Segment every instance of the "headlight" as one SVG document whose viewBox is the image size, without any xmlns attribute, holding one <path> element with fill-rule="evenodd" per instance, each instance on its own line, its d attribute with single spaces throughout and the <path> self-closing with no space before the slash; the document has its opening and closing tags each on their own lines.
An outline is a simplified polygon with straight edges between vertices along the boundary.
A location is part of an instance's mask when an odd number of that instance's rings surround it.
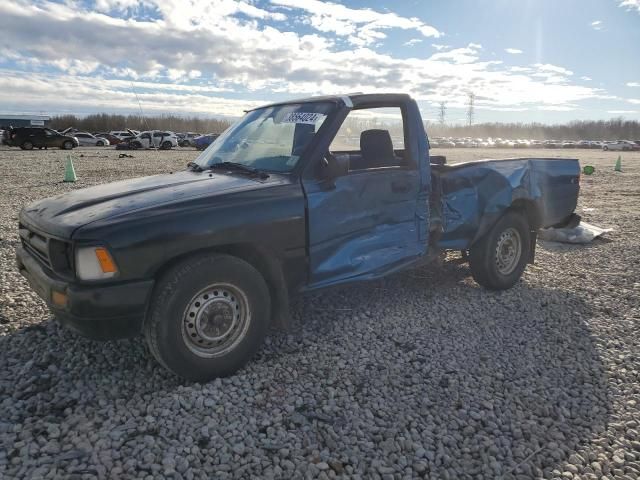
<svg viewBox="0 0 640 480">
<path fill-rule="evenodd" d="M 75 255 L 75 267 L 77 276 L 83 280 L 93 280 L 106 279 L 115 276 L 118 271 L 117 267 L 113 259 L 107 249 L 103 247 L 83 247 L 76 249 Z"/>
</svg>

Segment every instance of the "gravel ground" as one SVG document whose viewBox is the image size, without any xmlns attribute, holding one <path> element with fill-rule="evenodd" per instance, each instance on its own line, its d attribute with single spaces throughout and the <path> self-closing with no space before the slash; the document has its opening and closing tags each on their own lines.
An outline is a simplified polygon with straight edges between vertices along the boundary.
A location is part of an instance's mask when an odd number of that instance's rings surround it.
<svg viewBox="0 0 640 480">
<path fill-rule="evenodd" d="M 108 343 L 93 342 L 59 327 L 13 266 L 18 209 L 32 200 L 97 183 L 180 168 L 196 154 L 189 150 L 154 153 L 133 152 L 134 159 L 119 159 L 115 150 L 82 149 L 75 151 L 78 184 L 60 184 L 65 152 L 4 150 L 0 152 L 0 478 L 199 478 L 436 478 L 440 479 L 551 478 L 640 479 L 640 333 L 638 329 L 640 281 L 640 154 L 623 154 L 623 174 L 612 171 L 617 153 L 595 151 L 437 150 L 451 160 L 515 156 L 577 156 L 598 169 L 592 177 L 583 177 L 579 211 L 587 221 L 616 230 L 587 247 L 539 243 L 536 262 L 516 287 L 500 294 L 483 290 L 472 281 L 468 267 L 452 254 L 443 264 L 406 272 L 372 283 L 308 294 L 293 303 L 294 327 L 290 333 L 273 332 L 256 359 L 234 377 L 205 384 L 185 384 L 155 364 L 140 338 Z"/>
</svg>

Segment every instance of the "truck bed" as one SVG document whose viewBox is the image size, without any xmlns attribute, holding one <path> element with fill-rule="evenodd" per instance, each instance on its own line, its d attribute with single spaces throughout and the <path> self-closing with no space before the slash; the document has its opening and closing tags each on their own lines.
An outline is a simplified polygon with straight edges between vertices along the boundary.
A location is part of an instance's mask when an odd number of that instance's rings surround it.
<svg viewBox="0 0 640 480">
<path fill-rule="evenodd" d="M 529 215 L 533 230 L 561 223 L 569 217 L 576 207 L 579 189 L 580 166 L 578 159 L 540 158 L 512 158 L 500 160 L 489 159 L 446 165 L 432 165 L 432 189 L 431 204 L 433 216 L 440 219 L 440 230 L 436 241 L 438 247 L 448 249 L 467 249 L 473 242 L 484 234 L 507 208 L 514 206 L 525 209 Z"/>
</svg>

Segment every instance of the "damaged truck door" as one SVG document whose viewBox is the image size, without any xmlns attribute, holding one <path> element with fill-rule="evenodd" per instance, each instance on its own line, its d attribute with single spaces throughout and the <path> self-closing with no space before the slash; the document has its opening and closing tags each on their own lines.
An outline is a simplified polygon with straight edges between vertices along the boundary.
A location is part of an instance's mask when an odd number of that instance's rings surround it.
<svg viewBox="0 0 640 480">
<path fill-rule="evenodd" d="M 373 104 L 349 112 L 320 163 L 320 173 L 303 180 L 307 199 L 309 236 L 310 288 L 352 280 L 380 276 L 424 254 L 427 245 L 426 226 L 426 214 L 429 185 L 426 176 L 420 175 L 420 154 L 426 159 L 426 150 L 421 151 L 415 144 L 419 136 L 405 134 L 406 127 L 401 109 L 406 105 Z M 370 128 L 371 119 L 389 118 L 392 128 Z M 331 169 L 338 164 L 338 176 Z M 405 146 L 405 137 L 410 144 Z"/>
<path fill-rule="evenodd" d="M 278 103 L 250 110 L 182 171 L 95 186 L 44 199 L 22 208 L 19 218 L 18 268 L 60 322 L 89 337 L 105 340 L 143 334 L 158 362 L 181 377 L 200 381 L 231 374 L 243 366 L 259 348 L 271 324 L 286 326 L 289 297 L 293 294 L 343 283 L 377 278 L 405 268 L 428 265 L 428 260 L 444 250 L 467 250 L 471 275 L 482 287 L 505 290 L 518 282 L 527 264 L 533 261 L 537 230 L 567 221 L 576 207 L 579 187 L 579 165 L 576 159 L 525 158 L 477 161 L 448 165 L 441 157 L 431 164 L 426 131 L 416 102 L 405 94 L 360 94 L 311 98 Z"/>
</svg>

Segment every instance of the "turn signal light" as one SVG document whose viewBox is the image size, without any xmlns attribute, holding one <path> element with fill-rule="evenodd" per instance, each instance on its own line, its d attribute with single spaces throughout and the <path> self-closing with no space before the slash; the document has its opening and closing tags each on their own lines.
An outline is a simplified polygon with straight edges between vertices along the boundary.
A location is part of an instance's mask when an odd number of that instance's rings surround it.
<svg viewBox="0 0 640 480">
<path fill-rule="evenodd" d="M 95 254 L 97 258 L 103 273 L 113 273 L 117 272 L 116 266 L 111 256 L 107 250 L 103 247 L 99 247 L 95 249 Z"/>
<path fill-rule="evenodd" d="M 67 304 L 68 298 L 66 294 L 53 290 L 52 293 L 51 297 L 52 301 L 53 304 L 59 307 L 65 307 Z"/>
</svg>

